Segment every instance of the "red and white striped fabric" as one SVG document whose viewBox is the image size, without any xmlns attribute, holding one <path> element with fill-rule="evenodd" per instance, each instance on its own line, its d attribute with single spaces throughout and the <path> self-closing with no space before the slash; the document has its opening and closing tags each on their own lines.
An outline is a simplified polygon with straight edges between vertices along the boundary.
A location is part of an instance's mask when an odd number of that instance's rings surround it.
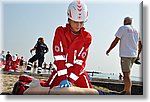
<svg viewBox="0 0 150 102">
<path fill-rule="evenodd" d="M 60 81 L 68 79 L 71 82 L 75 84 L 77 83 L 75 82 L 81 80 L 80 77 L 84 75 L 84 73 L 86 62 L 87 57 L 88 53 L 89 46 L 90 46 L 92 38 L 90 34 L 91 33 L 86 32 L 84 28 L 82 27 L 79 35 L 73 40 L 72 40 L 70 35 L 73 33 L 70 30 L 70 25 L 68 24 L 67 23 L 66 27 L 62 27 L 62 26 L 57 28 L 55 34 L 53 42 L 53 48 L 54 64 L 57 70 L 53 72 L 48 81 L 48 84 L 51 85 L 51 88 L 56 85 L 57 86 L 60 82 Z M 89 85 L 83 85 L 83 87 L 91 87 L 90 81 L 89 81 L 88 77 L 82 77 L 82 82 L 79 84 L 83 84 L 87 83 Z M 77 84 L 76 86 L 81 86 Z M 86 74 L 85 76 L 87 76 Z M 55 75 L 55 79 L 54 77 Z"/>
</svg>

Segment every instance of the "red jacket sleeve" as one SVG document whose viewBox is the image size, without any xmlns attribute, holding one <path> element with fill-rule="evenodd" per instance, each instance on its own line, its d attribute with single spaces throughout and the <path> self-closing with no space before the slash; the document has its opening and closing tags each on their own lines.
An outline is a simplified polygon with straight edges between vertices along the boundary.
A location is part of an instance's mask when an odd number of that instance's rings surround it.
<svg viewBox="0 0 150 102">
<path fill-rule="evenodd" d="M 86 39 L 85 45 L 84 45 L 76 56 L 76 60 L 75 58 L 73 66 L 70 67 L 68 71 L 68 72 L 69 76 L 68 74 L 69 78 L 68 76 L 69 81 L 73 83 L 77 80 L 84 70 L 85 69 L 86 61 L 88 54 L 89 47 L 91 43 L 91 36 L 87 41 Z"/>
<path fill-rule="evenodd" d="M 64 33 L 63 30 L 63 28 L 62 27 L 58 27 L 56 30 L 55 35 L 53 41 L 53 50 L 54 64 L 55 65 L 58 76 L 61 76 L 62 80 L 68 79 L 67 78 L 67 70 L 65 65 L 66 57 L 66 56 L 63 49 L 61 36 L 60 35 Z"/>
</svg>

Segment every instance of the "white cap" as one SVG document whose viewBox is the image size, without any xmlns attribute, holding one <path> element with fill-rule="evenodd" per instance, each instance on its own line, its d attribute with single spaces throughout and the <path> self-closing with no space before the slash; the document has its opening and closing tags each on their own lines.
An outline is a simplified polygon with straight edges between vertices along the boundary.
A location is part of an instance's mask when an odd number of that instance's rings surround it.
<svg viewBox="0 0 150 102">
<path fill-rule="evenodd" d="M 17 56 L 15 55 L 13 55 L 12 58 L 13 61 L 16 61 L 17 60 Z"/>
</svg>

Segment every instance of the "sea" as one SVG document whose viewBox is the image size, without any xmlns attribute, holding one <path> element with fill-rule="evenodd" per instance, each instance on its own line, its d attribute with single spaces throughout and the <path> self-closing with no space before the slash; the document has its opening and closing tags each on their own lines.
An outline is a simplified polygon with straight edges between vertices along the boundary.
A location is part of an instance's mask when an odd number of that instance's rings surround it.
<svg viewBox="0 0 150 102">
<path fill-rule="evenodd" d="M 93 78 L 97 78 L 110 79 L 119 80 L 119 74 L 111 73 L 104 73 L 98 72 L 94 72 L 94 74 L 92 74 L 92 71 L 86 71 L 89 72 L 90 76 Z M 143 82 L 142 77 L 132 76 L 131 75 L 131 79 L 132 81 Z M 42 74 L 50 74 L 47 69 L 46 70 L 42 70 Z M 33 68 L 32 67 L 31 72 L 33 72 Z M 35 73 L 37 73 L 37 69 L 36 68 Z"/>
<path fill-rule="evenodd" d="M 91 70 L 90 73 L 89 73 L 92 78 L 102 78 L 102 79 L 114 79 L 114 80 L 119 80 L 119 74 L 115 74 L 115 73 L 99 73 L 99 72 L 98 73 L 95 73 L 93 74 L 91 73 Z M 143 82 L 143 78 L 142 77 L 137 77 L 137 76 L 131 76 L 131 79 L 132 81 Z M 48 70 L 45 71 L 43 69 L 42 74 L 50 74 Z M 33 69 L 31 69 L 31 72 L 33 72 Z M 37 71 L 35 71 L 35 74 Z M 0 68 L 1 69 L 1 68 Z M 37 69 L 36 69 L 37 70 Z"/>
<path fill-rule="evenodd" d="M 112 79 L 119 80 L 119 74 L 111 73 L 94 73 L 92 77 L 92 73 L 89 73 L 92 78 L 99 78 L 108 79 Z M 143 82 L 143 78 L 142 77 L 132 76 L 131 75 L 131 80 L 134 81 Z"/>
</svg>

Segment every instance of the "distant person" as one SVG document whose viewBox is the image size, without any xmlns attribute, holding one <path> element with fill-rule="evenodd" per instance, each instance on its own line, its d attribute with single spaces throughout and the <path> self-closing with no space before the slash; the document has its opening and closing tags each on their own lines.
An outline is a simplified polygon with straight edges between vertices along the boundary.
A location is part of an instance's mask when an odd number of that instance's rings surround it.
<svg viewBox="0 0 150 102">
<path fill-rule="evenodd" d="M 0 53 L 0 57 L 1 61 L 5 61 L 5 51 L 2 50 L 1 55 Z"/>
<path fill-rule="evenodd" d="M 0 68 L 4 66 L 3 65 L 5 64 L 5 51 L 2 50 L 1 54 L 0 55 Z"/>
<path fill-rule="evenodd" d="M 47 65 L 45 61 L 43 68 L 43 72 L 46 73 L 47 67 Z"/>
<path fill-rule="evenodd" d="M 49 73 L 52 72 L 53 68 L 52 70 L 53 67 L 51 61 L 49 64 L 48 71 Z"/>
<path fill-rule="evenodd" d="M 20 60 L 19 66 L 20 66 L 21 71 L 25 70 L 22 68 L 24 67 L 25 69 L 24 65 L 24 61 L 25 63 L 23 56 L 22 56 Z"/>
<path fill-rule="evenodd" d="M 27 68 L 27 66 L 28 62 L 26 60 L 25 62 L 25 68 Z"/>
<path fill-rule="evenodd" d="M 123 77 L 121 73 L 119 73 L 119 80 L 122 80 Z"/>
<path fill-rule="evenodd" d="M 94 75 L 94 70 L 92 73 L 92 78 Z"/>
<path fill-rule="evenodd" d="M 124 26 L 121 26 L 118 30 L 115 36 L 116 36 L 116 37 L 109 48 L 106 52 L 107 55 L 109 55 L 110 51 L 116 46 L 119 41 L 120 41 L 119 52 L 119 54 L 121 58 L 121 66 L 123 74 L 124 84 L 125 84 L 122 93 L 128 94 L 132 94 L 131 93 L 132 82 L 130 77 L 131 71 L 132 66 L 136 59 L 140 59 L 140 57 L 139 56 L 142 49 L 142 43 L 139 37 L 139 34 L 135 28 L 133 28 L 132 23 L 132 18 L 128 17 L 124 18 Z"/>
<path fill-rule="evenodd" d="M 58 68 L 57 69 L 57 70 L 52 72 L 47 83 L 50 87 L 51 88 L 60 84 L 61 87 L 69 87 L 73 84 L 74 84 L 79 87 L 86 88 L 92 88 L 92 83 L 91 85 L 90 81 L 88 77 L 88 73 L 85 70 L 86 62 L 88 54 L 88 50 L 92 40 L 92 37 L 90 33 L 85 30 L 84 25 L 88 18 L 88 12 L 87 7 L 85 3 L 79 0 L 75 0 L 69 4 L 67 12 L 68 16 L 68 22 L 65 27 L 61 26 L 60 26 L 56 29 L 55 34 L 53 41 L 53 49 L 54 63 L 54 67 Z"/>
<path fill-rule="evenodd" d="M 4 71 L 10 71 L 12 67 L 11 66 L 12 61 L 11 58 L 12 60 L 11 55 L 9 51 L 7 51 L 6 58 L 6 62 L 5 66 Z"/>
<path fill-rule="evenodd" d="M 16 55 L 16 59 L 17 57 L 16 61 L 17 67 L 16 65 L 17 69 L 18 69 L 20 65 L 20 59 L 21 59 L 17 53 Z"/>
<path fill-rule="evenodd" d="M 18 72 L 19 60 L 18 55 L 13 55 L 11 58 L 11 68 L 14 72 Z"/>
<path fill-rule="evenodd" d="M 10 52 L 8 51 L 7 50 L 6 59 L 6 64 L 8 60 L 11 56 Z"/>
<path fill-rule="evenodd" d="M 3 49 L 2 52 L 0 54 L 0 61 L 3 62 L 5 61 L 5 51 Z"/>
<path fill-rule="evenodd" d="M 24 61 L 23 57 L 21 57 L 20 62 L 20 63 L 21 68 L 24 64 Z"/>
<path fill-rule="evenodd" d="M 35 55 L 31 58 L 29 59 L 27 67 L 27 71 L 30 71 L 32 66 L 32 63 L 37 60 L 38 60 L 38 73 L 40 74 L 42 70 L 42 65 L 44 61 L 44 57 L 45 53 L 49 52 L 48 51 L 48 48 L 46 44 L 44 42 L 44 38 L 40 37 L 39 39 L 38 37 L 38 40 L 35 46 L 34 45 L 34 49 L 33 47 L 30 51 L 32 55 L 32 51 L 35 51 Z"/>
</svg>

